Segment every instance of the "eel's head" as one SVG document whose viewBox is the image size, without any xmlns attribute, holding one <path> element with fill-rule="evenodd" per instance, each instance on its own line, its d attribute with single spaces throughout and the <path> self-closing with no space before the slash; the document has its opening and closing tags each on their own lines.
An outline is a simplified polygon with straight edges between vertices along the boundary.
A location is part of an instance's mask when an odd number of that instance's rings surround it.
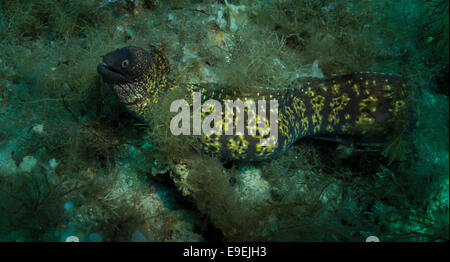
<svg viewBox="0 0 450 262">
<path fill-rule="evenodd" d="M 132 83 L 140 80 L 150 69 L 152 62 L 150 54 L 145 50 L 138 47 L 129 46 L 110 52 L 102 57 L 102 63 L 97 66 L 97 70 L 107 84 L 123 84 Z"/>
<path fill-rule="evenodd" d="M 148 107 L 155 102 L 161 91 L 167 88 L 168 83 L 166 75 L 169 73 L 169 64 L 165 55 L 153 47 L 148 51 L 142 48 L 133 46 L 128 46 L 108 53 L 102 57 L 102 63 L 98 64 L 97 69 L 104 82 L 111 85 L 121 102 L 130 107 L 131 111 L 140 111 L 138 113 Z"/>
</svg>

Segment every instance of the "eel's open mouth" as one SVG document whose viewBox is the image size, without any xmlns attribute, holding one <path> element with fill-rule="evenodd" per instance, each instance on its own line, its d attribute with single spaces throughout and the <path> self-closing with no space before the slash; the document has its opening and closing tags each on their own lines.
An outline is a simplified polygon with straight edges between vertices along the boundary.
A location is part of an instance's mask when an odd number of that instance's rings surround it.
<svg viewBox="0 0 450 262">
<path fill-rule="evenodd" d="M 118 70 L 104 62 L 99 64 L 98 63 L 97 70 L 98 72 L 102 77 L 105 83 L 114 84 L 126 82 L 126 79 L 123 73 L 122 73 Z"/>
</svg>

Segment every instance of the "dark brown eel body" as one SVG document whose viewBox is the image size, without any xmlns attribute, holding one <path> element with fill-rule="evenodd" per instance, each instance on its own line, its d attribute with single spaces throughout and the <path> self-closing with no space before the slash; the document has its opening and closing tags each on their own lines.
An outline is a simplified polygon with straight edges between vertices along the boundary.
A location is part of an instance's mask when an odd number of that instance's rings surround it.
<svg viewBox="0 0 450 262">
<path fill-rule="evenodd" d="M 249 160 L 259 160 L 272 158 L 286 151 L 292 143 L 301 138 L 310 136 L 317 137 L 345 137 L 357 142 L 370 142 L 374 141 L 387 143 L 403 131 L 408 119 L 408 113 L 404 91 L 406 86 L 400 76 L 380 73 L 356 73 L 324 79 L 318 78 L 302 78 L 294 80 L 288 88 L 282 90 L 254 88 L 254 92 L 233 91 L 233 94 L 229 94 L 231 89 L 217 84 L 175 84 L 168 79 L 169 63 L 164 54 L 153 48 L 149 51 L 136 47 L 127 47 L 110 52 L 103 57 L 103 63 L 98 65 L 97 70 L 105 82 L 111 85 L 121 101 L 132 111 L 145 119 L 150 111 L 166 93 L 178 88 L 184 88 L 190 92 L 201 92 L 203 100 L 214 99 L 223 103 L 226 99 L 255 100 L 278 99 L 278 140 L 274 145 L 262 145 L 260 138 L 270 138 L 270 134 L 263 136 L 259 133 L 249 135 L 247 124 L 254 120 L 245 109 L 245 133 L 223 134 L 202 135 L 203 147 L 205 152 L 225 158 Z M 203 118 L 209 114 L 204 113 Z"/>
</svg>

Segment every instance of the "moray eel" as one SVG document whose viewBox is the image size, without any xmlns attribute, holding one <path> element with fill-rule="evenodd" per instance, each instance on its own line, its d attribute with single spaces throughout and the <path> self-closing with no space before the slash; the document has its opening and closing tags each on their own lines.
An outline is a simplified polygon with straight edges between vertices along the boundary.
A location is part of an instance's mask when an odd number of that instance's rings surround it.
<svg viewBox="0 0 450 262">
<path fill-rule="evenodd" d="M 184 88 L 190 93 L 200 91 L 204 100 L 212 98 L 223 104 L 226 99 L 238 98 L 242 101 L 278 99 L 278 136 L 274 144 L 262 144 L 261 137 L 270 140 L 270 134 L 259 132 L 249 132 L 248 124 L 255 121 L 255 116 L 244 110 L 245 133 L 235 132 L 227 135 L 223 132 L 209 135 L 202 134 L 203 149 L 207 153 L 230 159 L 255 160 L 270 159 L 284 152 L 296 141 L 304 137 L 338 138 L 345 137 L 358 142 L 388 142 L 402 132 L 406 124 L 408 116 L 406 108 L 405 84 L 400 76 L 380 73 L 355 73 L 323 79 L 319 78 L 300 78 L 293 81 L 290 86 L 283 90 L 262 88 L 248 88 L 242 91 L 217 84 L 176 84 L 168 78 L 169 64 L 165 55 L 154 47 L 147 51 L 139 47 L 129 46 L 111 52 L 103 56 L 103 63 L 98 65 L 97 70 L 105 82 L 110 84 L 122 103 L 131 111 L 145 119 L 151 116 L 151 111 L 166 93 L 178 88 Z M 231 112 L 235 120 L 239 115 L 236 110 Z M 237 121 L 232 121 L 235 130 Z M 226 128 L 226 123 L 222 122 L 222 128 Z M 203 118 L 209 114 L 202 113 Z"/>
</svg>

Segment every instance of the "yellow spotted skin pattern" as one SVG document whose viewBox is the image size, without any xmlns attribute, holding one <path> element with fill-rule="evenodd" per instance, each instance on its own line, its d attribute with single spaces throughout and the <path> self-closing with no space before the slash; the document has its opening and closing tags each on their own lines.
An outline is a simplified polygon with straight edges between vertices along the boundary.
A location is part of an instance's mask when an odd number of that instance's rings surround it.
<svg viewBox="0 0 450 262">
<path fill-rule="evenodd" d="M 355 73 L 351 74 L 324 79 L 310 78 L 296 80 L 292 85 L 296 91 L 289 103 L 294 110 L 296 115 L 301 114 L 300 122 L 304 123 L 296 134 L 302 136 L 327 135 L 346 135 L 372 137 L 384 136 L 396 130 L 399 124 L 404 126 L 406 117 L 406 97 L 404 93 L 405 85 L 399 76 L 376 73 Z"/>
<path fill-rule="evenodd" d="M 130 53 L 142 53 L 140 59 L 131 58 L 123 49 L 136 47 L 126 47 L 107 54 L 104 58 L 103 69 L 100 64 L 98 70 L 105 81 L 111 84 L 121 100 L 129 109 L 145 119 L 151 116 L 151 109 L 165 93 L 173 89 L 182 88 L 186 89 L 188 95 L 184 98 L 189 101 L 192 113 L 192 101 L 189 96 L 194 92 L 201 92 L 203 102 L 213 98 L 221 103 L 221 113 L 220 134 L 202 135 L 203 148 L 206 153 L 230 159 L 253 160 L 269 159 L 283 153 L 296 141 L 304 137 L 329 137 L 336 138 L 347 137 L 353 141 L 368 142 L 374 141 L 387 143 L 389 139 L 402 132 L 407 122 L 408 114 L 405 91 L 406 87 L 400 76 L 380 73 L 356 73 L 323 79 L 319 78 L 303 78 L 294 80 L 288 88 L 282 90 L 262 88 L 249 88 L 245 91 L 216 84 L 203 84 L 197 85 L 175 84 L 168 79 L 169 65 L 163 53 L 154 48 L 147 53 L 142 49 L 134 50 Z M 238 100 L 244 102 L 267 100 L 267 114 L 270 110 L 269 101 L 276 99 L 278 103 L 278 135 L 275 139 L 273 133 L 265 132 L 254 123 L 264 122 L 266 127 L 270 129 L 269 116 L 263 121 L 246 106 L 242 113 L 238 108 L 230 112 L 225 110 L 225 100 Z M 126 58 L 132 63 L 145 65 L 139 68 L 146 68 L 139 73 L 140 77 L 132 77 L 123 81 L 116 73 L 127 76 L 117 65 Z M 244 124 L 244 132 L 237 132 L 236 126 L 241 120 Z M 203 120 L 216 109 L 212 108 L 209 112 L 201 114 Z M 261 143 L 262 137 L 266 139 L 265 143 Z M 278 141 L 272 144 L 266 141 Z M 230 129 L 234 132 L 227 134 Z M 120 78 L 118 82 L 114 77 Z"/>
</svg>

